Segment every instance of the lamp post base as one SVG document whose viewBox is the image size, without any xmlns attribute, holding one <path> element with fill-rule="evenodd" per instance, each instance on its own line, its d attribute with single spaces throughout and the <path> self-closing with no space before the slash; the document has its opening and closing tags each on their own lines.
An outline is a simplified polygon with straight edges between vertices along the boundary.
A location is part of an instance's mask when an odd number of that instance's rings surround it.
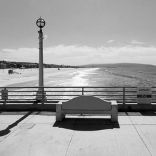
<svg viewBox="0 0 156 156">
<path fill-rule="evenodd" d="M 41 102 L 43 105 L 46 100 L 47 100 L 46 93 L 44 90 L 44 88 L 39 88 L 36 94 L 36 100 L 37 102 Z"/>
</svg>

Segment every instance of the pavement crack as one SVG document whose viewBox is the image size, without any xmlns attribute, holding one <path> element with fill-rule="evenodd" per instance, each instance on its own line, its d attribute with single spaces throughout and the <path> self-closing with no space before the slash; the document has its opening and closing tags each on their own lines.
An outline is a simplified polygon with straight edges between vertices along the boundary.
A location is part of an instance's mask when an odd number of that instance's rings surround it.
<svg viewBox="0 0 156 156">
<path fill-rule="evenodd" d="M 66 156 L 67 156 L 69 149 L 71 145 L 72 140 L 75 132 L 75 130 L 73 130 L 73 132 L 69 142 L 68 145 L 65 155 Z M 74 127 L 75 127 L 76 121 L 75 119 L 73 126 Z"/>
<path fill-rule="evenodd" d="M 138 130 L 133 122 L 129 116 L 128 117 L 130 120 L 132 124 L 138 135 L 140 139 L 144 145 L 146 149 L 147 149 L 150 155 L 151 156 L 152 156 L 152 154 L 149 148 L 148 147 L 148 146 L 145 142 L 143 138 L 140 134 Z"/>
</svg>

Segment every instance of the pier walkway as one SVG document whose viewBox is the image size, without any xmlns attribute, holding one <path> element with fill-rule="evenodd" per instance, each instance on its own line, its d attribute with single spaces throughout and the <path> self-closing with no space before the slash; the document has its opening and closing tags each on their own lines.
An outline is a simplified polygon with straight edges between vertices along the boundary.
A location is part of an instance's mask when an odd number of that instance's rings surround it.
<svg viewBox="0 0 156 156">
<path fill-rule="evenodd" d="M 102 156 L 106 155 L 107 156 L 156 156 L 156 114 L 148 112 L 144 113 L 136 112 L 119 112 L 119 122 L 116 124 L 112 124 L 109 119 L 97 116 L 70 116 L 62 122 L 55 122 L 55 112 L 0 112 L 0 156 L 67 156 L 96 156 L 94 155 Z"/>
</svg>

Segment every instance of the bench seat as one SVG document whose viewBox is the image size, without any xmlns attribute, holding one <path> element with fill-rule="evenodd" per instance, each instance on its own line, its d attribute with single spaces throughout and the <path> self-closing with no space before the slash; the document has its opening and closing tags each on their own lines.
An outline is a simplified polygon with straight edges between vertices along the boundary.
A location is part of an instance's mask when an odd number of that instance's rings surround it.
<svg viewBox="0 0 156 156">
<path fill-rule="evenodd" d="M 96 97 L 90 96 L 79 96 L 77 97 L 65 102 L 61 102 L 57 104 L 56 105 L 56 121 L 62 121 L 64 119 L 66 114 L 95 114 L 99 115 L 108 114 L 111 116 L 111 121 L 113 122 L 117 122 L 118 120 L 118 109 L 117 102 L 115 101 L 106 101 Z"/>
</svg>

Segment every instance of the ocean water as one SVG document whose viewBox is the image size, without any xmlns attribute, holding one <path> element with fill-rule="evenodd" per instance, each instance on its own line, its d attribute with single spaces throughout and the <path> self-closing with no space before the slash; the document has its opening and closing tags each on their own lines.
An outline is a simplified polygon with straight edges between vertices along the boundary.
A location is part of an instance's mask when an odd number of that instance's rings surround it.
<svg viewBox="0 0 156 156">
<path fill-rule="evenodd" d="M 60 86 L 94 86 L 113 87 L 135 87 L 140 85 L 147 86 L 156 86 L 156 72 L 155 68 L 143 70 L 141 71 L 139 67 L 139 69 L 127 68 L 123 67 L 125 68 L 95 68 L 75 69 L 63 72 L 63 71 L 56 75 L 50 75 L 50 77 L 47 77 L 46 80 L 45 86 L 49 86 L 53 85 Z M 52 79 L 51 81 L 49 80 Z"/>
</svg>

